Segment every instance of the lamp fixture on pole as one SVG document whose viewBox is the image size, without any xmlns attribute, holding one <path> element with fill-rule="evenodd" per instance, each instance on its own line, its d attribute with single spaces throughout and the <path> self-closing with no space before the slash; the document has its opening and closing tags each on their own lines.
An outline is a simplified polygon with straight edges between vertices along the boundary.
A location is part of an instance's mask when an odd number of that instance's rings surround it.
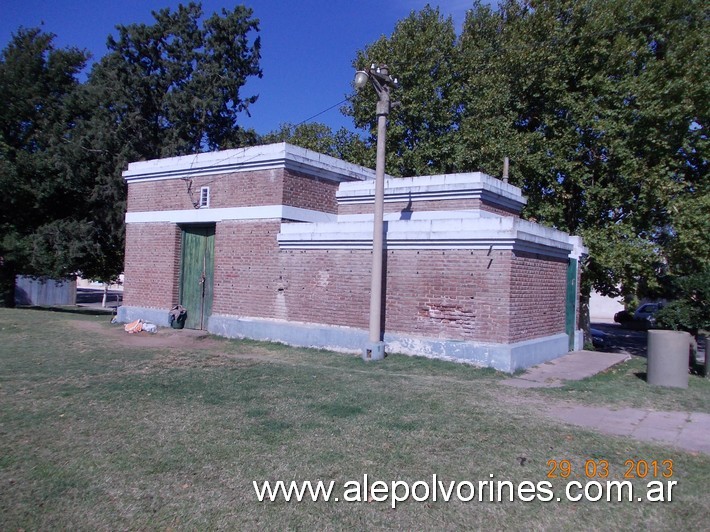
<svg viewBox="0 0 710 532">
<path fill-rule="evenodd" d="M 372 265 L 369 334 L 369 340 L 363 351 L 362 358 L 367 361 L 384 359 L 385 354 L 385 345 L 382 334 L 382 306 L 384 227 L 383 217 L 384 213 L 384 185 L 385 163 L 385 149 L 387 118 L 391 109 L 390 90 L 399 87 L 397 79 L 390 76 L 388 67 L 384 65 L 377 65 L 373 63 L 369 69 L 357 71 L 355 76 L 354 83 L 355 88 L 359 90 L 364 88 L 369 81 L 375 90 L 378 96 L 376 111 L 378 121 L 377 131 L 376 179 L 375 184 Z"/>
</svg>

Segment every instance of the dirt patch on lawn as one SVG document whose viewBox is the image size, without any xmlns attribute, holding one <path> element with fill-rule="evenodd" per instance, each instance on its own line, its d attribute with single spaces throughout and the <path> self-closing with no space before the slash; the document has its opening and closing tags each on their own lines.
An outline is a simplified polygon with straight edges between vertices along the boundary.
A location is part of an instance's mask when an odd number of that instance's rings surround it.
<svg viewBox="0 0 710 532">
<path fill-rule="evenodd" d="M 78 321 L 70 322 L 73 326 L 121 348 L 136 349 L 149 349 L 158 351 L 157 357 L 148 362 L 142 361 L 128 371 L 150 371 L 156 367 L 165 368 L 205 367 L 243 365 L 245 360 L 257 362 L 281 362 L 281 356 L 269 350 L 256 346 L 250 346 L 246 352 L 236 348 L 225 338 L 212 335 L 206 331 L 186 329 L 159 328 L 156 333 L 143 332 L 130 334 L 124 330 L 124 325 L 96 322 Z"/>
<path fill-rule="evenodd" d="M 94 333 L 117 343 L 121 346 L 127 347 L 164 348 L 209 349 L 217 347 L 221 342 L 205 331 L 200 330 L 159 328 L 156 333 L 143 332 L 130 334 L 125 331 L 123 324 L 114 324 L 84 321 L 68 322 L 85 332 Z"/>
</svg>

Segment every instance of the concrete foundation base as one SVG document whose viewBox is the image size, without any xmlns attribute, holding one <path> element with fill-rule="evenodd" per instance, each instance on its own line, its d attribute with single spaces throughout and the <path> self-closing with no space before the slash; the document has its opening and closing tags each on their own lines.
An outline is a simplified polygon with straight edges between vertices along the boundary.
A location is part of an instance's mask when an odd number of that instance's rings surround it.
<svg viewBox="0 0 710 532">
<path fill-rule="evenodd" d="M 363 361 L 376 361 L 383 360 L 385 356 L 385 342 L 371 342 L 363 349 L 362 356 Z"/>
<path fill-rule="evenodd" d="M 385 333 L 382 352 L 403 354 L 470 363 L 510 373 L 562 356 L 568 352 L 569 338 L 564 333 L 511 344 L 502 344 L 449 340 L 414 336 L 396 333 Z M 363 329 L 287 321 L 218 315 L 214 315 L 209 318 L 208 331 L 221 336 L 280 342 L 290 345 L 325 349 L 340 352 L 363 354 L 363 345 L 370 347 L 368 331 Z"/>
<path fill-rule="evenodd" d="M 117 320 L 122 323 L 128 323 L 140 319 L 144 320 L 146 322 L 153 323 L 162 327 L 170 327 L 169 318 L 170 309 L 160 309 L 125 306 L 121 306 L 117 308 Z"/>
<path fill-rule="evenodd" d="M 387 352 L 469 363 L 510 373 L 564 356 L 569 350 L 569 337 L 564 333 L 508 344 L 462 341 L 423 337 L 398 333 L 385 333 L 384 342 L 372 343 L 367 330 L 356 328 L 258 318 L 218 315 L 212 315 L 208 322 L 208 332 L 230 338 L 245 338 L 282 343 L 295 346 L 329 350 L 337 352 L 360 354 L 364 360 L 381 360 Z M 122 306 L 118 308 L 117 318 L 121 322 L 126 323 L 139 318 L 163 327 L 169 327 L 169 310 Z M 365 357 L 371 348 L 370 358 Z"/>
</svg>

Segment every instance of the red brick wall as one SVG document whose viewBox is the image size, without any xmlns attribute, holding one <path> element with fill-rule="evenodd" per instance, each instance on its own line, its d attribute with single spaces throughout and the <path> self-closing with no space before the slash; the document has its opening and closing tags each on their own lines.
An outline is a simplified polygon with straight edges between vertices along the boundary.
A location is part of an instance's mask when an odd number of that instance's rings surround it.
<svg viewBox="0 0 710 532">
<path fill-rule="evenodd" d="M 565 332 L 565 309 L 567 261 L 563 259 L 554 260 L 527 253 L 517 252 L 512 262 L 511 281 L 511 341 L 518 341 L 546 336 Z"/>
<path fill-rule="evenodd" d="M 199 199 L 201 186 L 210 186 L 210 208 L 240 207 L 281 204 L 283 196 L 283 170 L 277 169 L 212 176 L 203 176 L 192 179 L 191 193 L 187 193 L 189 181 L 178 179 L 131 183 L 128 188 L 128 212 L 137 212 L 194 209 L 192 202 Z"/>
<path fill-rule="evenodd" d="M 510 343 L 565 332 L 565 277 L 566 261 L 506 251 L 434 250 L 392 250 L 386 253 L 386 302 L 385 331 L 452 339 Z M 368 328 L 369 322 L 369 303 L 371 252 L 360 250 L 286 250 L 280 252 L 280 285 L 283 299 L 282 308 L 287 309 L 287 318 L 291 320 Z"/>
<path fill-rule="evenodd" d="M 284 250 L 279 253 L 280 274 L 282 278 L 283 296 L 288 312 L 288 319 L 297 321 L 357 327 L 367 329 L 369 322 L 369 301 L 371 262 L 371 252 L 363 250 Z"/>
<path fill-rule="evenodd" d="M 507 342 L 509 324 L 507 284 L 510 273 L 510 253 L 477 251 L 396 250 L 386 253 L 386 302 L 385 331 L 453 339 Z M 280 266 L 277 281 L 260 294 L 255 310 L 267 306 L 275 310 L 274 315 L 252 314 L 264 317 L 277 317 L 297 321 L 368 328 L 372 254 L 365 250 L 282 250 L 278 258 Z M 224 314 L 241 313 L 224 309 Z"/>
<path fill-rule="evenodd" d="M 509 251 L 433 250 L 391 250 L 386 253 L 386 292 L 385 331 L 449 339 L 509 343 L 565 332 L 565 261 L 545 259 L 535 255 Z M 280 250 L 276 240 L 281 220 L 220 222 L 216 226 L 213 313 L 368 328 L 370 280 L 372 255 L 370 250 Z M 124 299 L 126 305 L 168 309 L 178 301 L 180 257 L 180 228 L 167 222 L 127 225 L 126 283 Z"/>
<path fill-rule="evenodd" d="M 490 254 L 486 251 L 456 250 L 396 250 L 387 253 L 387 314 L 385 323 L 387 331 L 404 333 L 411 332 L 420 335 L 458 340 L 470 340 L 504 342 L 508 341 L 508 298 L 507 287 L 510 274 L 510 251 L 497 251 Z"/>
<path fill-rule="evenodd" d="M 126 229 L 125 283 L 123 299 L 124 305 L 164 309 L 170 309 L 178 300 L 179 291 L 181 231 L 175 224 L 165 223 L 142 223 L 140 224 L 127 224 Z"/>
<path fill-rule="evenodd" d="M 386 292 L 385 331 L 446 339 L 509 343 L 565 332 L 566 261 L 509 251 L 433 250 L 399 250 L 386 252 Z M 372 253 L 368 250 L 281 250 L 276 240 L 282 220 L 223 221 L 216 224 L 213 313 L 368 328 Z M 167 309 L 178 301 L 179 288 L 181 231 L 177 225 L 166 223 L 129 223 L 127 229 L 125 305 Z M 338 208 L 335 198 L 337 184 L 282 170 L 264 171 L 195 178 L 193 182 L 194 198 L 198 198 L 200 186 L 210 186 L 212 208 L 280 204 L 334 213 Z M 193 208 L 187 193 L 187 182 L 179 179 L 129 184 L 129 212 Z M 482 205 L 479 200 L 413 202 L 410 207 L 415 210 L 472 209 L 477 207 L 496 212 L 492 206 Z M 340 206 L 340 212 L 369 212 L 371 205 Z M 407 202 L 385 204 L 388 213 L 406 209 Z"/>
<path fill-rule="evenodd" d="M 214 298 L 212 313 L 259 317 L 275 317 L 275 306 L 277 294 L 276 286 L 279 278 L 278 247 L 276 239 L 280 226 L 280 220 L 268 220 L 264 221 L 227 221 L 216 224 L 215 245 Z"/>
<path fill-rule="evenodd" d="M 472 210 L 477 209 L 501 215 L 510 216 L 518 216 L 520 211 L 514 210 L 508 210 L 501 207 L 483 202 L 479 199 L 474 199 L 416 201 L 386 202 L 384 205 L 384 212 L 387 213 L 408 211 L 413 212 L 450 210 Z M 374 209 L 373 203 L 359 203 L 357 204 L 342 204 L 338 206 L 338 214 L 344 215 L 351 214 L 371 214 Z"/>
<path fill-rule="evenodd" d="M 338 188 L 338 183 L 332 181 L 306 175 L 287 170 L 284 172 L 283 193 L 283 204 L 296 207 L 331 213 L 337 213 L 336 193 Z"/>
</svg>

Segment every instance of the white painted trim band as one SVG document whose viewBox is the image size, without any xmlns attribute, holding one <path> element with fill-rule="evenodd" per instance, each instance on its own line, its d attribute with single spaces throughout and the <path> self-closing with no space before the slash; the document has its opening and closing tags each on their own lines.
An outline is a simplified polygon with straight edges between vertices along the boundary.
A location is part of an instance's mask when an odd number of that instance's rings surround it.
<svg viewBox="0 0 710 532">
<path fill-rule="evenodd" d="M 523 251 L 557 258 L 566 259 L 575 246 L 566 233 L 512 217 L 493 216 L 476 218 L 468 217 L 444 219 L 388 220 L 385 226 L 385 244 L 388 249 L 497 249 Z M 366 221 L 283 225 L 277 238 L 281 249 L 372 249 L 372 224 Z"/>
<path fill-rule="evenodd" d="M 226 220 L 285 219 L 300 222 L 333 222 L 337 220 L 337 215 L 313 210 L 284 205 L 266 205 L 264 206 L 242 207 L 156 211 L 128 212 L 125 219 L 126 223 L 214 223 Z"/>
<path fill-rule="evenodd" d="M 283 168 L 304 173 L 313 176 L 337 182 L 355 180 L 374 180 L 374 170 L 346 162 L 336 158 L 285 143 L 277 143 L 266 145 L 175 157 L 130 163 L 127 170 L 122 173 L 123 177 L 128 183 L 157 181 L 171 179 L 191 178 L 209 175 L 221 175 L 242 172 L 277 169 Z"/>
<path fill-rule="evenodd" d="M 400 249 L 419 250 L 454 250 L 458 249 L 471 250 L 505 250 L 531 253 L 553 258 L 568 259 L 569 250 L 543 243 L 527 241 L 521 238 L 491 238 L 487 239 L 481 238 L 460 239 L 442 238 L 431 238 L 426 240 L 418 239 L 386 239 L 384 244 L 386 250 Z M 372 250 L 372 235 L 367 236 L 363 234 L 346 240 L 312 241 L 283 241 L 279 236 L 279 248 L 285 250 Z"/>
<path fill-rule="evenodd" d="M 519 212 L 528 201 L 522 196 L 520 189 L 480 172 L 473 173 L 453 174 L 407 178 L 391 178 L 385 180 L 385 203 L 446 200 L 477 199 Z M 341 183 L 336 196 L 340 205 L 351 205 L 370 204 L 374 202 L 374 184 L 370 182 Z"/>
</svg>

